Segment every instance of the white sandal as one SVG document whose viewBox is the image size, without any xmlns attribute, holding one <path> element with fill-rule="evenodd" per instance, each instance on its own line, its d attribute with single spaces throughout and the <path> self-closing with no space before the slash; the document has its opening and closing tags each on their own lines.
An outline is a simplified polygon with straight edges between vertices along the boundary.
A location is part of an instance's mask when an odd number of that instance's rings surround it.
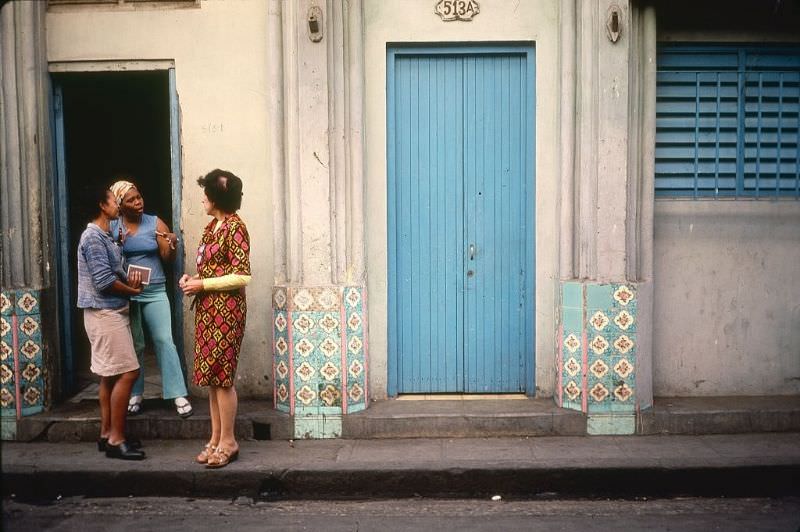
<svg viewBox="0 0 800 532">
<path fill-rule="evenodd" d="M 143 396 L 139 395 L 132 395 L 129 401 L 127 409 L 129 416 L 135 416 L 141 413 L 143 398 Z"/>
<path fill-rule="evenodd" d="M 185 419 L 189 417 L 193 414 L 193 410 L 191 405 L 186 397 L 179 397 L 174 400 L 177 413 L 180 417 Z"/>
</svg>

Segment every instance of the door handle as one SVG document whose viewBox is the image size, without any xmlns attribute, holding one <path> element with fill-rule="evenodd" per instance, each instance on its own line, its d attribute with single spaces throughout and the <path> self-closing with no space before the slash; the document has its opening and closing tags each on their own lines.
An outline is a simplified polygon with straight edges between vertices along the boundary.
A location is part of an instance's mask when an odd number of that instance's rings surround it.
<svg viewBox="0 0 800 532">
<path fill-rule="evenodd" d="M 468 250 L 469 260 L 474 260 L 475 255 L 476 251 L 476 247 L 475 244 L 469 244 Z"/>
</svg>

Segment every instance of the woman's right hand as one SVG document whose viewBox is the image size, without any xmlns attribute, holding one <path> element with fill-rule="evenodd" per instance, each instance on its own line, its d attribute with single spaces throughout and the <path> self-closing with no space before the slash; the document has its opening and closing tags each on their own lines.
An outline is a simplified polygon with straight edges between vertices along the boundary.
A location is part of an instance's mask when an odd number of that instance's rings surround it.
<svg viewBox="0 0 800 532">
<path fill-rule="evenodd" d="M 192 277 L 187 274 L 185 274 L 180 278 L 178 283 L 180 288 L 183 288 L 188 280 L 192 279 L 190 278 Z"/>
<path fill-rule="evenodd" d="M 127 282 L 128 286 L 133 289 L 141 291 L 142 281 L 142 275 L 140 271 L 132 271 L 128 277 Z"/>
</svg>

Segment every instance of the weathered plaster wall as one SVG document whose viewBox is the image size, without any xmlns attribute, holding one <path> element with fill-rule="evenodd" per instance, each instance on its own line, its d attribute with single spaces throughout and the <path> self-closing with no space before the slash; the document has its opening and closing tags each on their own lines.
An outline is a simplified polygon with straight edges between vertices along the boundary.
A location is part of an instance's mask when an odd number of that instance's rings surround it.
<svg viewBox="0 0 800 532">
<path fill-rule="evenodd" d="M 248 321 L 237 378 L 240 393 L 248 395 L 272 393 L 271 314 L 271 290 L 273 275 L 272 246 L 272 197 L 267 148 L 272 130 L 266 120 L 269 91 L 267 63 L 267 32 L 269 3 L 262 0 L 204 1 L 199 8 L 166 9 L 83 6 L 53 9 L 47 14 L 48 61 L 53 62 L 111 60 L 174 60 L 182 116 L 182 170 L 184 175 L 182 228 L 185 236 L 187 271 L 192 271 L 195 250 L 202 230 L 208 220 L 201 207 L 202 190 L 195 183 L 196 178 L 217 167 L 231 170 L 244 179 L 244 197 L 241 214 L 248 225 L 252 243 L 253 282 L 248 288 Z M 184 332 L 187 348 L 186 359 L 191 365 L 191 352 L 188 348 L 193 345 L 193 313 L 187 309 Z"/>
<path fill-rule="evenodd" d="M 386 43 L 534 42 L 536 51 L 536 307 L 536 395 L 551 396 L 553 392 L 555 320 L 554 310 L 558 273 L 558 178 L 559 172 L 557 119 L 559 95 L 558 52 L 559 3 L 554 0 L 529 0 L 521 2 L 509 2 L 502 0 L 481 0 L 481 12 L 470 22 L 444 22 L 433 11 L 434 2 L 430 0 L 405 0 L 401 3 L 382 0 L 364 0 L 365 60 L 367 215 L 367 246 L 370 335 L 370 383 L 373 397 L 385 397 L 387 386 L 387 198 L 386 121 Z"/>
<path fill-rule="evenodd" d="M 653 376 L 655 396 L 800 394 L 800 201 L 682 201 L 660 200 L 656 202 L 655 219 Z"/>
</svg>

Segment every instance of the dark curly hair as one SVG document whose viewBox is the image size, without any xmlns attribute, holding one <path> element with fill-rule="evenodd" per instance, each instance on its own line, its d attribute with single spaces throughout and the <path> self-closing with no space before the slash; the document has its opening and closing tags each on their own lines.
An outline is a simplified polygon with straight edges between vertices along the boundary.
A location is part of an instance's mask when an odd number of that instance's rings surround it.
<svg viewBox="0 0 800 532">
<path fill-rule="evenodd" d="M 79 209 L 82 213 L 82 217 L 89 221 L 93 220 L 99 216 L 101 212 L 101 204 L 105 203 L 111 193 L 108 185 L 104 182 L 93 182 L 85 186 L 81 191 L 80 195 L 81 199 Z"/>
<path fill-rule="evenodd" d="M 215 169 L 197 180 L 198 185 L 202 186 L 207 197 L 217 208 L 226 213 L 230 214 L 236 212 L 241 207 L 242 197 L 242 180 L 233 173 L 219 169 Z"/>
</svg>

